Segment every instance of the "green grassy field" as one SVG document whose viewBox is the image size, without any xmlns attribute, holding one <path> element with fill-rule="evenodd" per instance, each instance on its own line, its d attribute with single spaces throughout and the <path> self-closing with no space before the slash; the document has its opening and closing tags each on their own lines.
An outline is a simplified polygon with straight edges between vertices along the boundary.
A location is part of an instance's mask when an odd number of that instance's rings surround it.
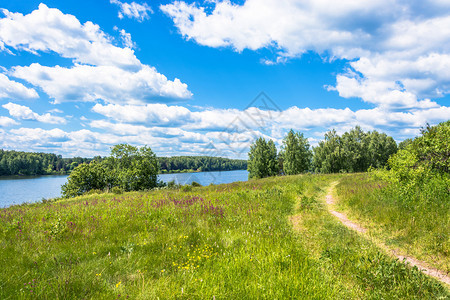
<svg viewBox="0 0 450 300">
<path fill-rule="evenodd" d="M 344 227 L 326 211 L 323 197 L 331 183 L 341 178 L 341 175 L 306 175 L 274 178 L 224 185 L 128 193 L 120 195 L 104 194 L 87 196 L 56 202 L 17 206 L 0 210 L 0 299 L 147 299 L 283 299 L 287 298 L 302 299 L 404 299 L 445 298 L 450 297 L 449 291 L 437 282 L 418 271 L 390 258 L 369 241 Z"/>
<path fill-rule="evenodd" d="M 401 249 L 405 252 L 427 262 L 437 268 L 449 273 L 450 269 L 450 199 L 446 190 L 442 185 L 439 179 L 433 180 L 409 193 L 400 193 L 397 185 L 389 185 L 366 174 L 354 174 L 343 178 L 337 186 L 338 208 L 367 227 L 373 235 L 384 241 L 387 245 Z"/>
</svg>

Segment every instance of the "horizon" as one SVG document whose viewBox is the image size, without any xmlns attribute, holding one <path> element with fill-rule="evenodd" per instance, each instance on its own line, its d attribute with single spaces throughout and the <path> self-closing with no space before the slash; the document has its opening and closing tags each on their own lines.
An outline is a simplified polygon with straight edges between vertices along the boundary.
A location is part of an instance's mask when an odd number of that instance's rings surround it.
<svg viewBox="0 0 450 300">
<path fill-rule="evenodd" d="M 87 6 L 76 1 L 21 1 L 5 0 L 0 6 L 0 149 L 20 151 L 51 153 L 68 157 L 107 156 L 112 145 L 126 143 L 136 146 L 148 145 L 158 157 L 189 156 L 210 156 L 245 160 L 251 143 L 259 136 L 272 139 L 279 149 L 283 138 L 290 128 L 303 133 L 314 147 L 332 127 L 340 134 L 358 125 L 365 131 L 376 130 L 393 137 L 398 143 L 408 138 L 414 138 L 427 123 L 434 125 L 450 119 L 450 30 L 450 4 L 435 0 L 420 2 L 389 1 L 385 0 L 335 3 L 331 1 L 314 2 L 293 0 L 280 3 L 275 0 L 203 1 L 125 1 L 115 0 L 95 1 Z"/>
</svg>

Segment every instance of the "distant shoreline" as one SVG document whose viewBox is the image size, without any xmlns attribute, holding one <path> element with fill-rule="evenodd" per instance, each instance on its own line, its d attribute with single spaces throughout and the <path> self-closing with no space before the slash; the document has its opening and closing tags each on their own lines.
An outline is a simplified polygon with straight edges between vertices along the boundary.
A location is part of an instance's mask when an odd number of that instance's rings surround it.
<svg viewBox="0 0 450 300">
<path fill-rule="evenodd" d="M 191 173 L 212 172 L 219 172 L 238 171 L 244 171 L 248 169 L 221 170 L 206 170 L 208 171 L 202 170 L 194 170 L 186 169 L 184 170 L 174 170 L 163 172 L 158 173 L 158 175 L 171 174 L 182 174 Z M 18 178 L 16 179 L 22 178 L 33 177 L 54 176 L 68 176 L 71 174 L 69 173 L 57 173 L 55 174 L 45 174 L 25 175 L 0 175 L 0 179 L 9 178 L 13 179 Z"/>
</svg>

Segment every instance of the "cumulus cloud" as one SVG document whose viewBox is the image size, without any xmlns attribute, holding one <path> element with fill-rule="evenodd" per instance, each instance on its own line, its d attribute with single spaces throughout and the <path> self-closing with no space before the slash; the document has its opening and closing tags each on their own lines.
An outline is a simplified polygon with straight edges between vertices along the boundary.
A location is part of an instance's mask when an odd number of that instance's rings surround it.
<svg viewBox="0 0 450 300">
<path fill-rule="evenodd" d="M 168 80 L 165 76 L 157 72 L 155 68 L 144 65 L 138 72 L 129 72 L 125 70 L 111 66 L 97 66 L 81 65 L 77 64 L 70 68 L 66 68 L 58 66 L 52 67 L 43 66 L 37 63 L 34 63 L 29 66 L 23 67 L 19 66 L 13 68 L 12 72 L 13 76 L 23 79 L 33 84 L 41 87 L 51 98 L 55 99 L 55 103 L 74 101 L 94 102 L 98 100 L 103 100 L 110 103 L 139 103 L 159 101 L 163 98 L 187 98 L 192 95 L 187 89 L 187 85 L 176 79 L 173 81 Z"/>
<path fill-rule="evenodd" d="M 40 51 L 57 53 L 63 57 L 72 59 L 78 63 L 94 65 L 108 65 L 119 66 L 125 68 L 135 68 L 140 66 L 140 62 L 136 57 L 132 49 L 116 47 L 112 44 L 111 39 L 101 30 L 99 26 L 89 21 L 82 25 L 75 16 L 67 14 L 63 14 L 60 10 L 47 7 L 45 4 L 40 4 L 38 9 L 27 15 L 19 13 L 13 13 L 3 9 L 6 18 L 0 19 L 0 39 L 5 45 L 18 50 L 22 50 L 34 53 Z"/>
<path fill-rule="evenodd" d="M 110 104 L 106 105 L 96 104 L 92 111 L 104 116 L 104 119 L 91 120 L 83 118 L 88 128 L 76 131 L 64 131 L 60 129 L 49 130 L 38 128 L 16 128 L 8 131 L 0 129 L 0 148 L 18 148 L 39 151 L 40 148 L 55 149 L 67 156 L 86 156 L 107 155 L 110 146 L 120 143 L 129 143 L 135 145 L 148 145 L 159 155 L 207 155 L 231 157 L 245 159 L 251 144 L 259 136 L 272 139 L 280 146 L 283 137 L 290 128 L 302 131 L 315 147 L 328 129 L 335 128 L 340 134 L 359 124 L 365 130 L 380 130 L 389 134 L 399 141 L 409 137 L 414 137 L 427 122 L 434 124 L 447 120 L 450 113 L 450 108 L 443 106 L 394 112 L 385 110 L 381 107 L 357 110 L 328 108 L 324 109 L 301 108 L 294 106 L 282 111 L 268 110 L 252 107 L 244 110 L 230 109 L 202 109 L 197 107 L 195 111 L 184 107 L 161 104 L 133 105 Z M 36 114 L 21 106 L 17 107 L 7 104 L 10 109 L 15 108 L 14 114 L 32 119 Z M 11 125 L 17 125 L 14 120 L 0 119 L 0 125 L 4 122 Z"/>
<path fill-rule="evenodd" d="M 58 66 L 53 67 L 43 66 L 38 63 L 27 66 L 17 66 L 11 70 L 12 76 L 23 79 L 40 88 L 58 103 L 70 101 L 94 101 L 100 99 L 106 102 L 116 103 L 120 100 L 123 104 L 129 97 L 133 103 L 163 101 L 162 98 L 177 98 L 186 99 L 192 96 L 186 85 L 178 79 L 171 80 L 157 72 L 155 68 L 141 63 L 137 58 L 132 49 L 133 43 L 129 34 L 123 30 L 119 32 L 126 47 L 114 46 L 113 39 L 103 32 L 98 25 L 88 22 L 81 24 L 76 17 L 68 14 L 63 14 L 60 10 L 49 8 L 45 4 L 40 4 L 38 9 L 27 15 L 12 13 L 3 9 L 5 17 L 0 20 L 0 39 L 4 49 L 10 48 L 15 50 L 26 51 L 37 54 L 41 52 L 53 52 L 63 57 L 71 59 L 74 63 L 73 67 L 65 68 Z M 0 86 L 4 79 L 0 76 Z"/>
<path fill-rule="evenodd" d="M 446 1 L 413 1 L 391 0 L 361 1 L 346 0 L 337 2 L 332 0 L 309 1 L 289 0 L 285 1 L 269 0 L 246 0 L 241 6 L 226 0 L 205 2 L 202 6 L 179 1 L 160 6 L 161 10 L 173 19 L 174 24 L 185 38 L 210 47 L 230 47 L 237 51 L 247 49 L 276 48 L 278 57 L 274 59 L 262 59 L 261 62 L 268 65 L 285 62 L 289 58 L 299 56 L 308 51 L 313 51 L 331 59 L 350 59 L 349 68 L 337 76 L 336 86 L 327 89 L 336 91 L 344 98 L 359 97 L 364 101 L 386 109 L 409 108 L 429 108 L 437 105 L 430 99 L 444 96 L 450 93 L 450 7 Z"/>
<path fill-rule="evenodd" d="M 170 125 L 174 126 L 188 122 L 192 119 L 191 112 L 189 109 L 181 106 L 169 106 L 165 104 L 130 105 L 116 105 L 112 104 L 106 105 L 96 104 L 92 109 L 92 111 L 103 115 L 107 117 L 121 122 L 132 123 L 144 123 L 152 125 Z"/>
<path fill-rule="evenodd" d="M 228 149 L 225 153 L 237 155 L 235 149 L 243 149 L 241 153 L 247 153 L 249 145 L 258 137 L 272 138 L 279 143 L 286 132 L 292 128 L 303 131 L 306 135 L 314 140 L 322 137 L 324 132 L 316 133 L 318 128 L 325 130 L 335 128 L 340 132 L 344 132 L 357 125 L 361 126 L 366 130 L 381 130 L 393 136 L 399 140 L 414 136 L 396 132 L 401 128 L 408 129 L 410 133 L 415 133 L 428 122 L 434 124 L 447 120 L 450 113 L 450 108 L 443 106 L 433 106 L 396 112 L 387 110 L 381 107 L 353 111 L 349 108 L 341 109 L 328 108 L 320 109 L 301 108 L 294 106 L 282 111 L 262 109 L 251 107 L 244 110 L 232 109 L 197 109 L 193 111 L 184 107 L 153 104 L 135 106 L 131 105 L 106 105 L 96 104 L 91 110 L 108 118 L 108 120 L 97 120 L 90 123 L 91 127 L 104 130 L 123 136 L 135 136 L 145 134 L 167 138 L 172 138 L 177 142 L 182 143 L 182 137 L 187 140 L 191 138 L 206 147 L 208 141 L 216 146 Z"/>
<path fill-rule="evenodd" d="M 145 20 L 150 18 L 149 15 L 153 13 L 153 11 L 149 5 L 147 3 L 139 4 L 135 2 L 129 3 L 122 2 L 118 0 L 110 0 L 110 3 L 115 4 L 119 6 L 119 11 L 118 16 L 121 20 L 125 17 L 135 19 L 140 22 L 142 22 Z"/>
<path fill-rule="evenodd" d="M 47 113 L 40 115 L 32 111 L 29 107 L 16 104 L 10 102 L 1 106 L 8 110 L 10 115 L 18 119 L 23 120 L 33 120 L 44 123 L 55 124 L 65 124 L 66 120 L 62 117 L 54 116 L 49 113 Z"/>
<path fill-rule="evenodd" d="M 34 89 L 25 87 L 24 85 L 18 82 L 10 80 L 6 75 L 0 73 L 0 98 L 4 98 L 17 99 L 19 100 L 24 99 L 30 99 L 39 98 L 38 93 Z"/>
<path fill-rule="evenodd" d="M 14 120 L 10 118 L 2 116 L 0 116 L 0 125 L 1 127 L 5 127 L 14 125 L 18 125 L 18 123 Z"/>
</svg>

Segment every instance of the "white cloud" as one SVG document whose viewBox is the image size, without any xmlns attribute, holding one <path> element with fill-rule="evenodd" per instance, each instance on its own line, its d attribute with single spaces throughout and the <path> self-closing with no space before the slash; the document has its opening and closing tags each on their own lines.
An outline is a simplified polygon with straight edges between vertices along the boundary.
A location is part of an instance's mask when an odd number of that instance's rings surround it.
<svg viewBox="0 0 450 300">
<path fill-rule="evenodd" d="M 130 68 L 135 69 L 141 65 L 131 49 L 117 47 L 112 44 L 111 39 L 101 30 L 99 26 L 89 21 L 82 25 L 75 16 L 67 14 L 63 14 L 59 9 L 49 8 L 44 4 L 40 4 L 38 9 L 27 15 L 16 13 L 12 13 L 4 9 L 5 18 L 0 19 L 0 39 L 5 45 L 15 49 L 28 51 L 34 53 L 41 51 L 46 52 L 53 51 L 66 58 L 74 59 L 74 62 L 93 65 L 111 65 L 126 68 Z"/>
<path fill-rule="evenodd" d="M 274 139 L 278 144 L 289 129 L 300 130 L 313 139 L 322 138 L 324 132 L 316 133 L 317 129 L 325 131 L 334 127 L 340 134 L 359 124 L 364 130 L 377 130 L 386 132 L 399 140 L 409 137 L 414 137 L 414 133 L 428 122 L 434 124 L 447 120 L 450 115 L 450 108 L 443 106 L 434 106 L 397 112 L 385 109 L 381 107 L 354 111 L 348 108 L 344 109 L 335 109 L 331 108 L 319 109 L 301 108 L 294 106 L 280 112 L 263 110 L 253 107 L 244 110 L 230 109 L 204 109 L 198 108 L 195 112 L 184 107 L 153 104 L 135 106 L 131 105 L 106 105 L 96 104 L 91 111 L 107 116 L 109 120 L 98 120 L 90 122 L 91 127 L 122 136 L 146 136 L 150 139 L 157 137 L 169 139 L 164 142 L 168 145 L 179 143 L 187 146 L 189 141 L 193 143 L 203 143 L 202 153 L 208 152 L 206 145 L 211 142 L 223 153 L 229 156 L 235 156 L 239 153 L 247 153 L 249 145 L 256 137 L 261 136 Z M 199 154 L 194 151 L 190 154 Z M 399 128 L 403 129 L 400 133 Z"/>
<path fill-rule="evenodd" d="M 126 47 L 132 49 L 136 47 L 135 43 L 132 41 L 131 34 L 126 32 L 124 29 L 122 29 L 119 31 L 123 42 L 125 46 Z"/>
<path fill-rule="evenodd" d="M 229 1 L 214 1 L 212 12 L 208 13 L 211 9 L 179 1 L 169 4 L 160 6 L 161 10 L 171 17 L 183 36 L 189 39 L 193 39 L 203 45 L 214 47 L 231 46 L 239 52 L 246 48 L 254 50 L 269 46 L 274 46 L 280 49 L 286 55 L 297 55 L 311 49 L 320 53 L 331 48 L 337 48 L 341 47 L 359 49 L 360 44 L 370 39 L 370 33 L 366 32 L 361 28 L 354 30 L 353 26 L 359 26 L 358 22 L 369 17 L 376 23 L 380 23 L 387 18 L 392 19 L 397 8 L 390 0 L 368 1 L 356 1 L 348 0 L 337 2 L 330 0 L 318 1 L 314 0 L 306 1 L 293 0 L 289 1 L 265 0 L 248 0 L 242 5 L 233 4 Z"/>
<path fill-rule="evenodd" d="M 8 117 L 0 116 L 0 127 L 5 127 L 14 125 L 18 125 L 18 123 L 14 120 Z"/>
<path fill-rule="evenodd" d="M 58 103 L 69 101 L 95 101 L 99 99 L 112 103 L 125 103 L 129 97 L 131 103 L 138 103 L 162 101 L 166 98 L 177 98 L 186 99 L 192 96 L 186 85 L 176 78 L 172 81 L 161 74 L 153 67 L 141 63 L 136 57 L 132 48 L 133 44 L 130 34 L 121 29 L 120 34 L 125 45 L 123 48 L 113 45 L 113 39 L 103 32 L 98 25 L 88 22 L 81 24 L 76 17 L 63 13 L 57 9 L 52 9 L 41 3 L 38 9 L 27 15 L 10 12 L 4 9 L 5 18 L 0 19 L 0 40 L 5 46 L 17 50 L 23 50 L 38 54 L 38 52 L 54 52 L 62 56 L 73 60 L 75 66 L 67 68 L 43 66 L 38 63 L 27 66 L 19 66 L 12 68 L 11 74 L 17 78 L 21 78 L 40 88 Z"/>
<path fill-rule="evenodd" d="M 145 20 L 150 18 L 149 15 L 153 13 L 153 11 L 149 5 L 147 3 L 139 4 L 135 2 L 129 3 L 122 2 L 118 0 L 110 0 L 110 3 L 118 5 L 120 9 L 118 15 L 119 18 L 122 19 L 126 16 L 126 17 L 138 20 L 139 22 L 143 22 Z"/>
<path fill-rule="evenodd" d="M 359 124 L 365 130 L 379 130 L 391 135 L 397 140 L 414 137 L 427 122 L 434 124 L 447 120 L 450 113 L 450 108 L 443 106 L 396 112 L 379 108 L 352 111 L 348 109 L 316 109 L 291 107 L 283 111 L 265 111 L 253 107 L 246 110 L 200 109 L 193 111 L 183 107 L 158 104 L 136 105 L 104 105 L 96 104 L 92 110 L 108 118 L 101 120 L 93 120 L 83 119 L 90 128 L 76 131 L 64 131 L 60 129 L 23 128 L 0 131 L 0 148 L 18 148 L 29 151 L 38 151 L 43 148 L 52 149 L 67 156 L 84 156 L 107 155 L 110 146 L 120 143 L 128 143 L 139 146 L 148 145 L 159 155 L 209 155 L 235 157 L 245 159 L 251 143 L 259 136 L 273 139 L 278 146 L 286 132 L 291 128 L 303 132 L 313 145 L 323 139 L 323 135 L 328 129 L 335 128 L 340 134 Z M 19 106 L 17 115 L 34 117 L 34 113 Z M 13 125 L 14 119 L 4 121 Z"/>
<path fill-rule="evenodd" d="M 25 87 L 23 84 L 11 80 L 5 75 L 0 72 L 0 98 L 4 98 L 17 99 L 19 100 L 24 99 L 30 99 L 39 98 L 38 93 L 34 89 Z"/>
<path fill-rule="evenodd" d="M 65 124 L 66 120 L 62 117 L 54 116 L 49 113 L 44 114 L 40 115 L 32 111 L 29 107 L 16 104 L 10 102 L 1 106 L 8 110 L 10 115 L 18 119 L 25 120 L 33 120 L 38 121 L 43 123 L 58 124 Z"/>
<path fill-rule="evenodd" d="M 173 19 L 175 25 L 186 39 L 211 47 L 230 47 L 237 51 L 248 49 L 274 48 L 278 51 L 275 59 L 261 59 L 262 63 L 269 65 L 285 62 L 289 58 L 301 55 L 307 51 L 313 51 L 331 59 L 350 59 L 349 70 L 337 76 L 336 90 L 344 98 L 358 97 L 365 101 L 384 108 L 428 108 L 437 105 L 429 99 L 445 96 L 450 93 L 450 14 L 448 1 L 413 1 L 391 0 L 361 1 L 346 0 L 337 2 L 332 0 L 288 0 L 284 1 L 270 0 L 246 0 L 241 6 L 225 0 L 205 2 L 203 6 L 177 1 L 170 4 L 160 5 L 160 9 Z"/>
<path fill-rule="evenodd" d="M 190 109 L 180 106 L 169 106 L 165 104 L 149 104 L 140 106 L 134 105 L 116 105 L 112 104 L 106 105 L 96 104 L 91 110 L 95 112 L 120 122 L 135 123 L 144 123 L 152 125 L 177 125 L 181 123 L 189 122 L 192 118 Z"/>
<path fill-rule="evenodd" d="M 56 109 L 52 109 L 47 112 L 51 113 L 63 113 L 63 111 L 59 109 L 55 108 Z"/>
<path fill-rule="evenodd" d="M 12 73 L 15 77 L 23 79 L 35 85 L 39 86 L 57 103 L 73 101 L 95 102 L 100 99 L 110 103 L 139 103 L 159 101 L 164 97 L 173 98 L 189 98 L 192 94 L 188 90 L 186 85 L 177 79 L 171 81 L 151 67 L 145 65 L 138 72 L 131 72 L 118 68 L 110 66 L 100 66 L 76 65 L 71 68 L 64 68 L 59 66 L 51 67 L 42 66 L 36 62 L 31 65 L 26 67 L 14 67 Z"/>
</svg>

